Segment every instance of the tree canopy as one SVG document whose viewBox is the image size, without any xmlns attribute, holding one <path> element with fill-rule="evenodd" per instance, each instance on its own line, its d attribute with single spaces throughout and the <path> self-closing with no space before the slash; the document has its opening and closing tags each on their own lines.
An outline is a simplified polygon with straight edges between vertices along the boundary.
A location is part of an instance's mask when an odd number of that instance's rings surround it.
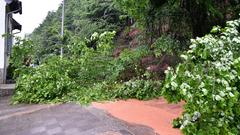
<svg viewBox="0 0 240 135">
<path fill-rule="evenodd" d="M 57 11 L 53 11 L 49 12 L 47 16 L 40 26 L 34 30 L 35 31 L 31 34 L 31 38 L 35 43 L 38 48 L 38 55 L 41 57 L 52 53 L 57 54 L 59 53 L 59 49 L 62 43 L 67 44 L 71 36 L 75 36 L 84 39 L 85 37 L 89 37 L 95 32 L 99 32 L 101 33 L 105 31 L 120 31 L 126 23 L 119 18 L 123 13 L 115 8 L 114 3 L 110 0 L 67 0 L 65 4 L 65 23 L 64 21 L 65 34 L 63 38 L 60 36 L 61 26 L 61 13 L 62 7 L 60 6 Z"/>
</svg>

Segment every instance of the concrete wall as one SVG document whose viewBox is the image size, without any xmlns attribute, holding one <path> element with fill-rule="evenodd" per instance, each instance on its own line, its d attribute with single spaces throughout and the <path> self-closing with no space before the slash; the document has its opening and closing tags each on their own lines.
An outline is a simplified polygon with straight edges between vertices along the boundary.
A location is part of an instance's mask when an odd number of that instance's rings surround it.
<svg viewBox="0 0 240 135">
<path fill-rule="evenodd" d="M 5 32 L 5 4 L 6 4 L 4 0 L 0 0 L 0 83 L 1 85 L 4 81 L 6 76 L 4 71 L 5 69 L 5 63 L 6 65 L 5 61 L 6 63 L 5 58 L 5 42 L 3 37 L 2 36 Z"/>
</svg>

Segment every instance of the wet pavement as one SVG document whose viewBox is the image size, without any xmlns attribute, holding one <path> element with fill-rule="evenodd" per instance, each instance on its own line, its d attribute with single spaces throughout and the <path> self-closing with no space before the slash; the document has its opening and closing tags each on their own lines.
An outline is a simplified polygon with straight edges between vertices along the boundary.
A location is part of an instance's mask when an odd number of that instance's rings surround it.
<svg viewBox="0 0 240 135">
<path fill-rule="evenodd" d="M 153 129 L 144 125 L 129 123 L 113 117 L 104 111 L 97 109 L 92 106 L 83 106 L 76 104 L 72 103 L 55 105 L 23 105 L 13 106 L 9 105 L 9 98 L 4 98 L 6 99 L 0 98 L 0 135 L 156 135 Z"/>
</svg>

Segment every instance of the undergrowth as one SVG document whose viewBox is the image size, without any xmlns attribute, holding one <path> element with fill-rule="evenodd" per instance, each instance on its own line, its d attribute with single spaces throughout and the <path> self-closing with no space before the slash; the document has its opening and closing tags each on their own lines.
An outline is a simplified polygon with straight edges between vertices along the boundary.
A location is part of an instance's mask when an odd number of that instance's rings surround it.
<svg viewBox="0 0 240 135">
<path fill-rule="evenodd" d="M 17 77 L 16 91 L 13 99 L 13 103 L 38 103 L 61 102 L 65 102 L 76 101 L 85 104 L 96 101 L 134 98 L 144 100 L 160 97 L 161 93 L 161 82 L 149 79 L 149 80 L 144 79 L 145 72 L 140 65 L 141 58 L 145 57 L 151 53 L 147 46 L 140 46 L 135 49 L 125 49 L 117 59 L 112 56 L 114 42 L 113 39 L 116 32 L 106 32 L 101 34 L 94 33 L 90 39 L 84 39 L 84 40 L 74 37 L 68 46 L 68 53 L 63 57 L 55 56 L 55 55 L 47 57 L 40 65 L 34 67 L 19 64 L 16 71 Z M 22 42 L 15 47 L 24 49 L 24 47 L 29 50 L 26 46 L 26 41 L 20 41 Z M 29 56 L 31 60 L 31 55 L 28 55 L 16 60 L 20 63 Z M 15 49 L 12 57 L 18 57 L 19 50 Z"/>
</svg>

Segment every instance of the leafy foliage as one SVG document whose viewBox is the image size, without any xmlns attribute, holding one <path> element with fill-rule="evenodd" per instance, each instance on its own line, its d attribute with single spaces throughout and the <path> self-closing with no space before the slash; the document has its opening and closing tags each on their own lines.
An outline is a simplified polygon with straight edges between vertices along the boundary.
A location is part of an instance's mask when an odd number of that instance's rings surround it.
<svg viewBox="0 0 240 135">
<path fill-rule="evenodd" d="M 186 134 L 239 134 L 240 129 L 239 128 L 239 88 L 239 65 L 240 35 L 239 31 L 240 25 L 240 20 L 236 20 L 227 22 L 227 27 L 223 28 L 218 27 L 214 27 L 210 34 L 192 41 L 191 49 L 186 54 L 181 56 L 185 59 L 185 63 L 180 64 L 177 68 L 175 73 L 173 69 L 168 69 L 163 92 L 164 96 L 171 102 L 178 102 L 182 100 L 186 102 L 184 115 L 178 119 L 179 124 L 185 135 Z M 176 122 L 175 120 L 175 125 L 179 125 Z"/>
<path fill-rule="evenodd" d="M 60 61 L 60 58 L 56 56 L 51 58 L 45 63 L 31 70 L 31 72 L 27 74 L 23 74 L 19 77 L 17 81 L 16 92 L 13 98 L 16 102 L 15 103 L 21 102 L 28 103 L 35 103 L 44 102 L 55 101 L 62 100 L 60 99 L 69 92 L 75 89 L 75 81 L 70 78 L 69 75 L 70 70 L 66 69 L 71 63 L 66 59 L 61 59 Z"/>
<path fill-rule="evenodd" d="M 12 72 L 12 77 L 16 78 L 21 74 L 27 73 L 30 72 L 30 71 L 27 66 L 30 66 L 30 63 L 36 63 L 35 58 L 34 60 L 35 54 L 34 43 L 30 40 L 23 39 L 19 38 L 16 38 L 16 42 L 14 46 L 13 47 L 10 60 L 9 62 L 10 66 L 9 68 L 11 68 Z"/>
<path fill-rule="evenodd" d="M 84 39 L 85 37 L 90 38 L 94 32 L 101 33 L 108 31 L 115 31 L 119 32 L 125 25 L 125 21 L 120 20 L 119 17 L 122 13 L 116 9 L 112 1 L 113 0 L 68 0 L 65 4 L 65 8 L 64 37 L 60 37 L 61 21 L 61 11 L 62 7 L 60 6 L 57 11 L 49 12 L 47 16 L 41 25 L 37 28 L 33 32 L 30 37 L 35 42 L 38 56 L 41 60 L 48 56 L 52 54 L 58 55 L 60 51 L 60 47 L 64 47 L 64 52 L 64 53 L 68 53 L 68 48 L 65 48 L 71 41 L 72 37 L 78 37 Z"/>
<path fill-rule="evenodd" d="M 161 91 L 159 89 L 160 83 L 150 80 L 129 80 L 141 76 L 145 72 L 140 72 L 139 66 L 141 58 L 149 54 L 149 48 L 141 47 L 131 50 L 126 49 L 120 56 L 119 58 L 112 58 L 113 40 L 116 32 L 105 32 L 101 34 L 95 33 L 88 39 L 83 40 L 76 37 L 70 40 L 68 47 L 69 53 L 65 57 L 53 56 L 44 59 L 40 65 L 35 67 L 29 67 L 25 66 L 26 72 L 21 72 L 21 73 L 17 80 L 17 86 L 15 95 L 13 99 L 15 103 L 23 102 L 26 103 L 59 102 L 72 101 L 77 101 L 81 103 L 88 103 L 94 101 L 106 100 L 118 98 L 128 98 L 147 99 L 154 98 L 160 95 Z M 124 80 L 122 76 L 130 69 L 134 70 L 135 74 L 126 80 Z M 129 81 L 125 83 L 121 81 Z M 24 70 L 21 68 L 17 70 Z"/>
<path fill-rule="evenodd" d="M 115 96 L 118 98 L 122 98 L 126 99 L 130 98 L 134 98 L 142 100 L 146 100 L 150 99 L 157 98 L 160 96 L 161 96 L 161 89 L 160 91 L 161 86 L 161 82 L 157 81 L 149 80 L 130 80 L 128 81 L 123 83 L 123 86 L 116 90 L 116 92 Z"/>
<path fill-rule="evenodd" d="M 152 48 L 154 49 L 154 54 L 158 57 L 159 57 L 165 54 L 176 54 L 180 52 L 176 52 L 181 50 L 180 47 L 180 42 L 177 40 L 175 40 L 169 36 L 162 36 L 156 40 L 155 43 L 152 44 Z"/>
<path fill-rule="evenodd" d="M 34 52 L 33 47 L 34 45 L 32 41 L 30 40 L 24 40 L 26 39 L 21 40 L 20 38 L 17 38 L 16 42 L 13 48 L 12 54 L 11 55 L 12 57 L 10 63 L 12 63 L 14 67 L 18 68 L 25 64 L 24 62 L 25 60 L 34 56 Z"/>
<path fill-rule="evenodd" d="M 35 103 L 61 100 L 66 94 L 80 87 L 85 87 L 104 79 L 108 72 L 108 59 L 102 59 L 107 56 L 108 56 L 110 51 L 112 44 L 112 40 L 116 32 L 106 32 L 99 35 L 99 39 L 97 42 L 98 50 L 94 50 L 93 48 L 88 48 L 86 42 L 79 43 L 82 49 L 80 53 L 68 58 L 69 57 L 65 57 L 61 58 L 58 56 L 53 56 L 48 58 L 43 61 L 45 62 L 35 68 L 26 67 L 29 72 L 20 74 L 20 76 L 17 80 L 17 84 L 16 93 L 14 97 L 14 101 L 20 102 Z M 77 43 L 72 45 L 78 45 Z"/>
<path fill-rule="evenodd" d="M 112 65 L 113 71 L 111 76 L 111 80 L 127 81 L 135 77 L 141 77 L 144 73 L 144 72 L 141 68 L 140 62 L 142 58 L 150 54 L 151 53 L 148 47 L 144 46 L 140 46 L 140 47 L 131 50 L 129 49 L 125 49 L 115 61 L 113 61 L 113 67 Z"/>
<path fill-rule="evenodd" d="M 86 39 L 86 41 L 84 42 L 80 42 L 76 41 L 76 44 L 72 44 L 73 46 L 70 45 L 71 49 L 70 50 L 74 51 L 71 60 L 73 64 L 74 65 L 72 71 L 73 69 L 72 75 L 77 81 L 79 83 L 84 86 L 85 85 L 91 85 L 94 83 L 100 82 L 104 80 L 109 76 L 111 75 L 111 71 L 110 68 L 112 64 L 111 63 L 113 59 L 114 58 L 110 57 L 112 50 L 113 46 L 113 42 L 112 41 L 115 34 L 115 32 L 105 32 L 101 34 L 100 35 L 96 33 L 90 38 L 92 39 Z M 93 41 L 94 40 L 95 40 L 97 49 L 95 51 L 94 48 L 90 48 L 87 46 L 89 42 Z M 94 39 L 98 39 L 97 41 Z M 75 52 L 77 51 L 78 53 Z"/>
<path fill-rule="evenodd" d="M 231 19 L 235 19 L 238 14 L 240 8 L 238 0 L 227 0 L 223 1 L 213 0 L 139 0 L 115 0 L 118 6 L 138 23 L 146 30 L 146 36 L 149 36 L 151 38 L 156 38 L 163 34 L 169 34 L 176 35 L 177 39 L 185 38 L 189 39 L 189 36 L 197 37 L 198 36 L 202 36 L 209 32 L 214 25 L 224 25 L 225 21 Z"/>
<path fill-rule="evenodd" d="M 121 9 L 122 10 L 127 13 L 132 17 L 138 21 L 140 23 L 142 23 L 146 21 L 145 19 L 146 19 L 147 14 L 150 7 L 150 1 L 148 0 L 138 0 L 137 2 L 134 0 L 115 0 L 115 1 Z"/>
</svg>

